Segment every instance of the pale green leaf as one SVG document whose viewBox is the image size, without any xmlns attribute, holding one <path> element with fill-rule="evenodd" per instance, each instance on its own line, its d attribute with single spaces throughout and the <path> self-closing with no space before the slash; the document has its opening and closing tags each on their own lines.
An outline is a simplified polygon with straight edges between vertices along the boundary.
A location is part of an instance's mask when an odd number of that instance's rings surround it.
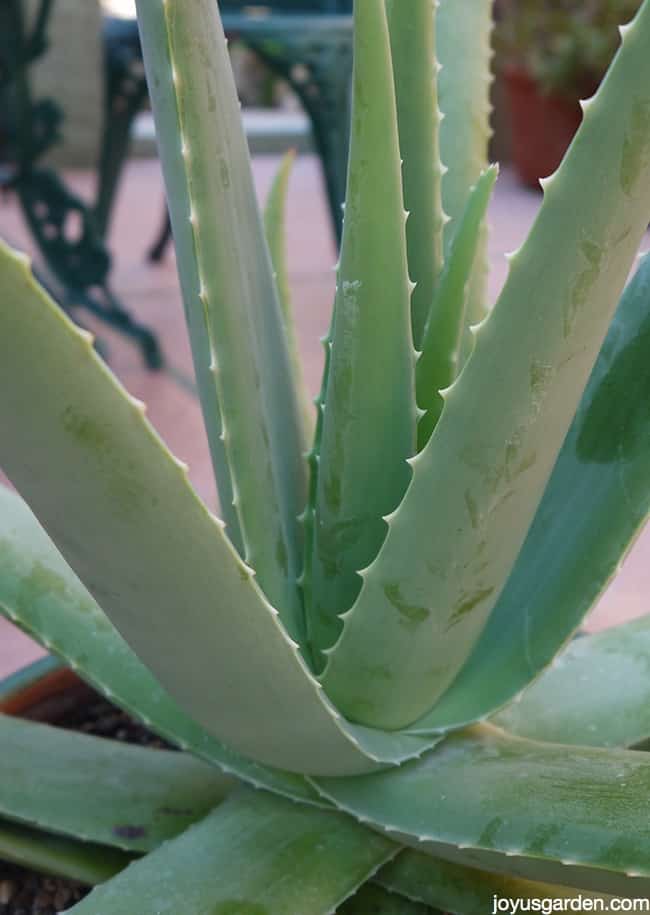
<svg viewBox="0 0 650 915">
<path fill-rule="evenodd" d="M 168 194 L 174 235 L 185 240 L 178 263 L 184 286 L 186 311 L 198 313 L 189 320 L 190 329 L 196 327 L 195 358 L 205 358 L 204 337 L 209 341 L 210 365 L 221 415 L 223 439 L 230 470 L 234 498 L 247 560 L 256 571 L 260 586 L 279 611 L 292 636 L 301 639 L 303 624 L 295 582 L 301 563 L 297 519 L 305 500 L 306 469 L 302 455 L 299 413 L 284 328 L 263 227 L 255 195 L 246 138 L 217 4 L 211 0 L 168 0 L 164 3 L 138 2 L 137 9 L 145 65 Z"/>
<path fill-rule="evenodd" d="M 488 165 L 488 144 L 491 131 L 490 115 L 492 0 L 464 0 L 463 14 L 459 15 L 457 0 L 439 0 L 436 12 L 436 48 L 440 71 L 438 77 L 439 104 L 443 116 L 440 127 L 440 155 L 445 169 L 442 180 L 442 199 L 444 212 L 450 218 L 444 229 L 444 244 L 445 258 L 449 255 L 457 221 L 462 214 L 471 188 Z M 467 295 L 465 331 L 461 356 L 461 365 L 474 344 L 468 327 L 481 321 L 486 316 L 488 263 L 487 252 L 487 227 L 484 223 L 480 233 L 479 246 Z"/>
<path fill-rule="evenodd" d="M 289 281 L 286 246 L 286 202 L 291 171 L 295 156 L 295 151 L 291 151 L 283 157 L 267 198 L 264 213 L 264 225 L 284 320 L 284 324 L 293 374 L 294 384 L 302 410 L 302 431 L 303 449 L 307 450 L 313 433 L 314 421 L 314 406 L 309 396 L 306 386 L 293 313 Z"/>
<path fill-rule="evenodd" d="M 435 60 L 435 19 L 431 0 L 386 0 L 386 4 L 396 96 L 405 208 L 409 214 L 406 227 L 409 275 L 415 286 L 411 299 L 412 328 L 415 346 L 419 349 L 442 265 L 443 216 L 441 198 L 441 171 L 439 147 L 439 117 Z"/>
<path fill-rule="evenodd" d="M 650 439 L 650 361 L 647 354 L 650 341 L 650 257 L 645 256 L 623 296 L 517 562 L 474 651 L 454 684 L 418 728 L 459 726 L 489 714 L 517 694 L 552 661 L 617 570 L 622 558 L 647 518 L 650 510 L 650 463 L 647 456 Z M 561 702 L 557 713 L 570 710 L 571 703 Z"/>
<path fill-rule="evenodd" d="M 179 707 L 145 666 L 138 659 L 63 559 L 22 500 L 7 488 L 0 486 L 0 612 L 51 651 L 56 652 L 80 675 L 114 703 L 125 709 L 161 736 L 228 773 L 251 783 L 298 799 L 318 802 L 316 792 L 299 776 L 267 768 L 241 756 L 214 738 Z M 3 682 L 0 688 L 0 699 L 50 669 L 54 660 L 50 658 Z"/>
<path fill-rule="evenodd" d="M 386 832 L 394 839 L 439 857 L 485 870 L 614 895 L 645 896 L 650 892 L 650 821 L 647 810 L 650 793 L 650 756 L 645 753 L 547 744 L 512 736 L 486 724 L 455 734 L 420 760 L 390 771 L 355 778 L 319 779 L 317 784 L 327 798 L 343 810 Z"/>
<path fill-rule="evenodd" d="M 383 517 L 398 505 L 411 476 L 406 460 L 414 453 L 416 414 L 414 379 L 415 357 L 411 337 L 410 298 L 395 94 L 384 0 L 368 0 L 355 5 L 355 50 L 350 157 L 343 234 L 331 339 L 331 349 L 319 460 L 313 557 L 311 565 L 311 603 L 306 607 L 309 642 L 318 668 L 319 652 L 335 643 L 341 627 L 339 615 L 350 608 L 362 582 L 357 572 L 373 560 L 387 531 Z"/>
<path fill-rule="evenodd" d="M 645 228 L 650 210 L 650 54 L 650 4 L 645 4 L 628 30 L 606 79 L 587 109 L 583 123 L 559 172 L 547 183 L 544 202 L 526 243 L 511 260 L 509 275 L 498 302 L 478 333 L 475 350 L 459 379 L 446 394 L 445 409 L 426 448 L 413 461 L 413 478 L 403 502 L 391 517 L 388 535 L 375 562 L 364 574 L 364 585 L 322 679 L 329 696 L 349 718 L 376 726 L 401 728 L 426 714 L 454 680 L 476 644 L 514 566 L 593 367 Z"/>
<path fill-rule="evenodd" d="M 396 852 L 396 846 L 341 815 L 299 805 L 264 793 L 240 792 L 178 838 L 130 866 L 118 876 L 95 890 L 70 911 L 76 915 L 123 915 L 128 912 L 143 915 L 261 915 L 327 915 Z"/>
<path fill-rule="evenodd" d="M 441 277 L 434 296 L 416 368 L 416 386 L 418 407 L 425 412 L 418 424 L 418 448 L 422 449 L 428 441 L 442 411 L 444 401 L 441 392 L 450 386 L 458 374 L 461 340 L 463 335 L 467 286 L 470 281 L 483 221 L 499 169 L 493 165 L 482 174 L 470 192 L 464 211 L 457 221 L 456 228 Z"/>
<path fill-rule="evenodd" d="M 145 851 L 178 834 L 222 801 L 233 785 L 233 781 L 205 764 L 179 752 L 150 749 L 65 730 L 0 714 L 0 817 L 75 838 L 135 851 Z"/>
<path fill-rule="evenodd" d="M 567 744 L 607 747 L 632 747 L 650 740 L 650 616 L 590 636 L 575 639 L 546 672 L 514 703 L 507 707 L 493 719 L 496 724 L 523 737 Z"/>
<path fill-rule="evenodd" d="M 129 863 L 131 856 L 112 848 L 79 841 L 40 831 L 18 824 L 0 820 L 0 860 L 16 864 L 37 872 L 66 878 L 90 885 L 95 885 L 113 877 Z"/>
<path fill-rule="evenodd" d="M 0 463 L 29 496 L 41 519 L 91 592 L 184 711 L 213 735 L 251 758 L 300 771 L 374 768 L 375 760 L 398 760 L 418 753 L 433 741 L 349 727 L 332 710 L 258 589 L 250 571 L 235 554 L 221 528 L 191 490 L 186 477 L 134 404 L 110 375 L 83 336 L 41 291 L 22 262 L 0 248 L 2 289 L 7 305 L 0 313 L 0 422 L 11 434 L 0 438 Z M 11 525 L 2 535 L 9 568 L 8 587 L 18 590 L 38 585 L 41 557 L 26 558 L 16 567 Z M 39 540 L 35 549 L 53 554 L 48 541 Z M 55 575 L 61 575 L 61 559 L 53 559 Z M 20 374 L 25 361 L 34 366 L 33 372 Z M 19 568 L 18 582 L 12 582 L 13 568 Z M 256 677 L 248 675 L 254 663 Z"/>
<path fill-rule="evenodd" d="M 393 892 L 420 900 L 445 912 L 461 915 L 486 915 L 494 910 L 496 898 L 527 901 L 527 906 L 534 905 L 530 900 L 540 900 L 542 905 L 551 906 L 551 900 L 561 900 L 567 911 L 575 911 L 570 907 L 579 905 L 578 900 L 602 900 L 600 904 L 607 910 L 611 896 L 526 880 L 497 873 L 491 873 L 440 859 L 412 850 L 405 850 L 377 874 L 374 881 Z"/>
</svg>

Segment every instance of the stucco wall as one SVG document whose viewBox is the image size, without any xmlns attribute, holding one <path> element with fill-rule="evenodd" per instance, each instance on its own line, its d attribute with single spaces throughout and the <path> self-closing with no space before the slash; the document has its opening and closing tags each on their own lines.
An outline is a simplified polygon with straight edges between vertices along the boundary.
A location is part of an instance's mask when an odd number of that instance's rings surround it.
<svg viewBox="0 0 650 915">
<path fill-rule="evenodd" d="M 72 165 L 87 165 L 95 162 L 100 138 L 103 110 L 101 18 L 98 0 L 55 0 L 48 35 L 51 45 L 32 71 L 32 86 L 35 99 L 51 97 L 63 108 L 65 116 L 62 127 L 63 142 L 49 154 L 49 159 L 59 164 Z M 32 15 L 37 6 L 37 0 L 28 0 L 27 9 Z"/>
</svg>

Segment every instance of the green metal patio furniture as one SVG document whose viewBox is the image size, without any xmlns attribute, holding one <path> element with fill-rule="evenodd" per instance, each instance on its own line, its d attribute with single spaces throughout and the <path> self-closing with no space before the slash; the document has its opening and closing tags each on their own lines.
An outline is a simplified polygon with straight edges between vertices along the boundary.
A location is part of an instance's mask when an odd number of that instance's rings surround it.
<svg viewBox="0 0 650 915">
<path fill-rule="evenodd" d="M 46 52 L 48 27 L 56 0 L 38 0 L 35 14 L 28 23 L 24 0 L 4 0 L 0 5 L 0 162 L 1 186 L 16 193 L 30 231 L 52 278 L 52 290 L 64 307 L 72 311 L 84 308 L 137 341 L 149 367 L 161 367 L 163 358 L 153 333 L 136 322 L 110 288 L 111 258 L 106 241 L 113 205 L 128 152 L 134 119 L 146 103 L 147 95 L 137 28 L 133 20 L 106 17 L 103 24 L 105 108 L 96 197 L 90 204 L 71 191 L 57 170 L 42 164 L 43 155 L 60 139 L 64 113 L 54 99 L 34 99 L 30 84 L 30 66 Z M 220 3 L 227 32 L 249 46 L 294 88 L 311 120 L 314 141 L 322 163 L 326 189 L 336 237 L 340 238 L 349 127 L 349 86 L 352 63 L 352 35 L 351 0 L 280 0 L 256 7 L 234 0 Z M 160 255 L 170 235 L 166 224 L 151 253 Z"/>
</svg>

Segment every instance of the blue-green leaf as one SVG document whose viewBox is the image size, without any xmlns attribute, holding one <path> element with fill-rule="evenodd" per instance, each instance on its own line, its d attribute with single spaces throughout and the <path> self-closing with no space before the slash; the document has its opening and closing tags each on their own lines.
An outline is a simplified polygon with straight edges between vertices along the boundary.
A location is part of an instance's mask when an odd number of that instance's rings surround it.
<svg viewBox="0 0 650 915">
<path fill-rule="evenodd" d="M 316 810 L 263 793 L 239 792 L 195 827 L 129 867 L 113 880 L 97 888 L 71 911 L 75 915 L 176 915 L 181 912 L 185 915 L 329 915 L 349 895 L 396 852 L 396 845 L 339 814 Z"/>
<path fill-rule="evenodd" d="M 133 851 L 145 851 L 155 847 L 162 841 L 181 832 L 223 800 L 233 787 L 234 781 L 187 754 L 145 748 L 87 735 L 0 714 L 0 816 L 52 832 Z"/>
<path fill-rule="evenodd" d="M 131 856 L 116 849 L 67 838 L 6 821 L 0 819 L 0 859 L 46 874 L 63 877 L 89 885 L 101 883 L 118 873 L 131 861 Z"/>
<path fill-rule="evenodd" d="M 607 747 L 632 747 L 650 740 L 650 616 L 599 633 L 574 640 L 547 671 L 515 702 L 508 706 L 493 719 L 496 724 L 513 733 L 533 739 L 568 744 Z"/>
<path fill-rule="evenodd" d="M 650 821 L 647 810 L 650 793 L 650 756 L 645 753 L 548 744 L 515 737 L 486 724 L 448 737 L 444 743 L 418 761 L 385 772 L 355 778 L 319 779 L 316 784 L 328 799 L 347 812 L 390 835 L 394 839 L 441 858 L 485 870 L 604 893 L 641 897 L 650 894 Z"/>
<path fill-rule="evenodd" d="M 650 256 L 645 257 L 624 293 L 532 525 L 509 580 L 470 659 L 456 681 L 421 726 L 448 727 L 467 723 L 490 713 L 511 699 L 548 665 L 579 624 L 617 570 L 624 555 L 647 519 L 650 508 L 650 359 Z M 572 704 L 561 702 L 561 709 L 566 711 Z"/>
</svg>

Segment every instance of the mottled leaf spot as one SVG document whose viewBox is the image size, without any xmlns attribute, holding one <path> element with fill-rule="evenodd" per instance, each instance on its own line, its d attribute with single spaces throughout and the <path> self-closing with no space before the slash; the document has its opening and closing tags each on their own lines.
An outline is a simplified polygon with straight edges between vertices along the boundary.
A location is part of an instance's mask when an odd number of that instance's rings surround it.
<svg viewBox="0 0 650 915">
<path fill-rule="evenodd" d="M 545 824 L 537 827 L 531 831 L 530 835 L 526 837 L 525 844 L 525 850 L 527 853 L 541 856 L 545 853 L 547 844 L 555 838 L 561 835 L 563 828 L 563 824 Z"/>
<path fill-rule="evenodd" d="M 489 597 L 494 591 L 494 586 L 480 589 L 468 596 L 464 595 L 458 603 L 449 619 L 447 629 L 451 628 L 462 620 Z"/>
<path fill-rule="evenodd" d="M 477 529 L 479 525 L 479 513 L 477 504 L 469 489 L 466 489 L 464 496 L 465 502 L 469 518 L 473 529 Z"/>
<path fill-rule="evenodd" d="M 479 848 L 486 849 L 493 849 L 496 836 L 503 824 L 503 819 L 498 816 L 490 820 L 485 827 L 478 840 L 477 845 Z"/>
<path fill-rule="evenodd" d="M 193 817 L 198 816 L 198 812 L 190 808 L 161 807 L 158 811 L 162 816 L 185 817 Z"/>
<path fill-rule="evenodd" d="M 65 430 L 85 447 L 96 452 L 102 451 L 108 443 L 108 437 L 104 428 L 93 418 L 77 413 L 73 407 L 69 406 L 64 411 L 62 415 L 62 423 Z"/>
<path fill-rule="evenodd" d="M 630 124 L 623 143 L 620 171 L 620 182 L 622 190 L 628 195 L 632 195 L 643 170 L 647 167 L 650 160 L 650 101 L 644 98 L 637 101 L 633 107 L 630 119 Z"/>
<path fill-rule="evenodd" d="M 553 376 L 553 366 L 534 358 L 531 364 L 529 374 L 530 392 L 534 401 L 539 400 L 545 392 L 547 387 Z"/>
<path fill-rule="evenodd" d="M 147 829 L 143 826 L 126 824 L 115 826 L 112 831 L 115 836 L 124 839 L 133 840 L 143 838 L 147 835 Z"/>
<path fill-rule="evenodd" d="M 365 667 L 365 671 L 370 678 L 389 681 L 393 679 L 394 673 L 390 666 L 382 664 L 377 665 L 370 665 Z"/>
<path fill-rule="evenodd" d="M 30 571 L 29 575 L 19 580 L 17 593 L 15 599 L 15 606 L 18 613 L 31 611 L 42 599 L 56 599 L 60 600 L 66 596 L 67 589 L 62 578 L 39 562 L 34 562 Z M 3 540 L 0 544 L 0 551 L 5 552 L 4 544 L 7 542 Z M 13 551 L 8 542 L 6 552 Z"/>
<path fill-rule="evenodd" d="M 334 513 L 339 513 L 341 506 L 341 483 L 340 476 L 336 473 L 330 473 L 323 484 L 325 501 L 329 510 Z"/>
<path fill-rule="evenodd" d="M 587 239 L 583 239 L 580 244 L 580 250 L 588 265 L 578 275 L 572 289 L 571 294 L 565 306 L 564 313 L 564 334 L 565 338 L 571 334 L 579 311 L 587 302 L 593 287 L 601 274 L 603 267 L 604 251 L 602 247 Z"/>
<path fill-rule="evenodd" d="M 400 622 L 409 627 L 417 626 L 424 622 L 430 615 L 430 610 L 424 607 L 408 603 L 403 597 L 400 591 L 400 587 L 398 583 L 383 586 L 384 593 L 389 602 L 394 606 L 400 615 Z"/>
</svg>

